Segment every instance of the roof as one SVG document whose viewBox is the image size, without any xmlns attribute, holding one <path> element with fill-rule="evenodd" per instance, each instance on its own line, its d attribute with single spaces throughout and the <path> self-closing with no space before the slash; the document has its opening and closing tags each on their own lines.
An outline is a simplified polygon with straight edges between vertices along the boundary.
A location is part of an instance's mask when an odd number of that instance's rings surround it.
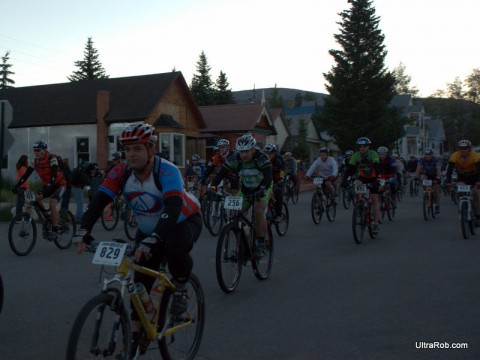
<svg viewBox="0 0 480 360">
<path fill-rule="evenodd" d="M 108 90 L 110 97 L 109 111 L 105 119 L 108 122 L 142 121 L 146 118 L 174 81 L 178 80 L 182 82 L 186 90 L 186 94 L 195 112 L 197 108 L 181 72 L 171 72 L 167 73 L 116 78 L 102 79 L 27 87 L 11 88 L 4 90 L 0 90 L 0 100 L 9 100 L 14 110 L 14 116 L 10 128 L 37 126 L 44 126 L 80 124 L 96 124 L 97 106 L 97 92 L 101 90 Z M 199 119 L 203 120 L 198 112 Z"/>
<path fill-rule="evenodd" d="M 286 117 L 295 116 L 308 115 L 312 115 L 315 111 L 315 105 L 310 105 L 308 106 L 303 106 L 291 108 L 286 108 L 284 112 Z"/>
</svg>

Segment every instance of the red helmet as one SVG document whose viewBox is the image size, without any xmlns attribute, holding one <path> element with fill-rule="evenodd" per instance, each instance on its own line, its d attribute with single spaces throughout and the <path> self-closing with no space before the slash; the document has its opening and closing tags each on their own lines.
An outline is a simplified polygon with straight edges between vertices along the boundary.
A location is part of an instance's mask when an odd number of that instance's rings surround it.
<svg viewBox="0 0 480 360">
<path fill-rule="evenodd" d="M 157 141 L 157 137 L 154 133 L 154 128 L 152 125 L 141 123 L 129 124 L 124 130 L 123 130 L 119 139 L 120 144 L 124 145 L 128 144 L 137 143 L 153 143 Z"/>
</svg>

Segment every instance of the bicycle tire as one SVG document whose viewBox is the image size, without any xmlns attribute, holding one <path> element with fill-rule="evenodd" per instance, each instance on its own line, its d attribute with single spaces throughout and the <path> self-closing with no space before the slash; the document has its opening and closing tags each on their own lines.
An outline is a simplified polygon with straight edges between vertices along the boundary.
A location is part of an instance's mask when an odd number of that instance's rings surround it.
<svg viewBox="0 0 480 360">
<path fill-rule="evenodd" d="M 59 222 L 59 229 L 57 232 L 57 236 L 54 240 L 55 245 L 60 249 L 63 250 L 70 248 L 72 244 L 72 239 L 76 232 L 76 223 L 74 215 L 69 211 L 67 211 L 67 217 Z"/>
<path fill-rule="evenodd" d="M 135 240 L 135 236 L 138 228 L 138 224 L 136 218 L 131 209 L 127 209 L 125 212 L 123 223 L 124 229 L 126 235 L 129 240 Z"/>
<path fill-rule="evenodd" d="M 433 199 L 433 193 L 431 190 L 429 193 L 429 210 L 431 215 L 430 215 L 432 219 L 434 219 L 436 218 L 435 211 L 435 207 Z"/>
<path fill-rule="evenodd" d="M 289 226 L 289 211 L 288 206 L 286 202 L 282 202 L 282 211 L 280 215 L 281 219 L 282 219 L 280 223 L 275 223 L 275 227 L 276 231 L 279 236 L 285 236 L 288 230 Z"/>
<path fill-rule="evenodd" d="M 223 216 L 224 218 L 223 209 L 223 201 L 218 199 L 212 199 L 206 203 L 205 211 L 206 209 L 205 218 L 205 224 L 208 230 L 212 236 L 217 236 L 220 232 L 223 226 Z"/>
<path fill-rule="evenodd" d="M 204 330 L 205 318 L 205 302 L 203 290 L 199 279 L 192 273 L 187 283 L 187 292 L 189 295 L 189 305 L 187 311 L 183 314 L 179 316 L 174 316 L 170 314 L 170 310 L 173 297 L 172 289 L 167 289 L 163 295 L 160 307 L 159 320 L 159 329 L 166 329 L 167 332 L 178 326 L 178 329 L 170 334 L 162 337 L 158 342 L 161 355 L 164 360 L 175 360 L 179 359 L 192 360 L 196 355 L 200 346 Z"/>
<path fill-rule="evenodd" d="M 355 243 L 360 244 L 363 242 L 364 234 L 366 229 L 366 225 L 364 213 L 364 207 L 362 203 L 357 203 L 354 207 L 352 215 L 352 231 Z"/>
<path fill-rule="evenodd" d="M 430 214 L 429 211 L 428 197 L 428 193 L 426 191 L 423 196 L 422 208 L 423 210 L 423 216 L 425 221 L 429 221 Z"/>
<path fill-rule="evenodd" d="M 222 230 L 218 238 L 216 252 L 216 271 L 217 281 L 221 289 L 226 293 L 231 293 L 236 289 L 240 281 L 242 270 L 242 253 L 243 247 L 241 231 L 235 223 L 228 223 Z"/>
<path fill-rule="evenodd" d="M 321 221 L 324 212 L 323 203 L 321 196 L 318 192 L 314 192 L 312 196 L 311 205 L 311 214 L 313 222 L 318 225 Z"/>
<path fill-rule="evenodd" d="M 373 222 L 372 205 L 370 202 L 367 206 L 369 207 L 366 209 L 365 210 L 364 217 L 365 215 L 365 223 L 368 224 L 368 232 L 371 239 L 375 239 L 377 237 L 377 233 L 373 231 Z"/>
<path fill-rule="evenodd" d="M 329 197 L 327 197 L 326 204 L 326 215 L 329 222 L 333 222 L 335 220 L 336 214 L 336 206 Z"/>
<path fill-rule="evenodd" d="M 105 230 L 109 231 L 113 231 L 116 227 L 119 221 L 120 215 L 120 210 L 118 206 L 115 201 L 113 201 L 106 207 L 104 209 L 101 216 L 101 223 Z M 108 211 L 110 211 L 110 214 L 108 214 Z"/>
<path fill-rule="evenodd" d="M 274 243 L 272 231 L 270 226 L 267 226 L 267 235 L 264 241 L 264 255 L 260 257 L 256 255 L 257 243 L 257 239 L 258 238 L 254 237 L 252 249 L 253 250 L 252 263 L 252 268 L 255 276 L 260 280 L 264 280 L 268 278 L 271 272 L 273 262 L 274 248 Z"/>
<path fill-rule="evenodd" d="M 468 204 L 466 201 L 462 201 L 460 209 L 460 219 L 462 235 L 464 239 L 469 239 L 469 231 L 468 208 Z"/>
<path fill-rule="evenodd" d="M 29 214 L 23 214 L 22 219 L 17 223 L 14 217 L 10 223 L 8 233 L 9 244 L 11 249 L 16 255 L 21 256 L 25 256 L 31 253 L 36 243 L 37 237 L 37 229 L 35 224 L 33 220 Z"/>
<path fill-rule="evenodd" d="M 116 359 L 130 359 L 131 337 L 131 329 L 130 316 L 120 297 L 111 293 L 101 293 L 86 303 L 77 316 L 74 323 L 68 339 L 66 360 L 84 360 L 102 358 L 102 353 L 105 357 L 108 355 Z M 114 330 L 116 326 L 119 330 L 116 337 L 115 349 L 110 348 Z"/>
<path fill-rule="evenodd" d="M 349 209 L 351 204 L 351 196 L 349 190 L 345 188 L 342 188 L 342 202 L 345 209 Z"/>
<path fill-rule="evenodd" d="M 292 203 L 294 204 L 298 203 L 299 197 L 299 192 L 298 185 L 292 187 L 292 196 L 291 194 Z"/>
</svg>

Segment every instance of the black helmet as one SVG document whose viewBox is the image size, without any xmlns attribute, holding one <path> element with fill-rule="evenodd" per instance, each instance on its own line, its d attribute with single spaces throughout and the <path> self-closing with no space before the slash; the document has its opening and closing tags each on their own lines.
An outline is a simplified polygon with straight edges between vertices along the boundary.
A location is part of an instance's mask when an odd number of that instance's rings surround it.
<svg viewBox="0 0 480 360">
<path fill-rule="evenodd" d="M 275 144 L 266 144 L 263 149 L 264 152 L 268 154 L 268 153 L 272 153 L 276 151 L 277 148 Z"/>
</svg>

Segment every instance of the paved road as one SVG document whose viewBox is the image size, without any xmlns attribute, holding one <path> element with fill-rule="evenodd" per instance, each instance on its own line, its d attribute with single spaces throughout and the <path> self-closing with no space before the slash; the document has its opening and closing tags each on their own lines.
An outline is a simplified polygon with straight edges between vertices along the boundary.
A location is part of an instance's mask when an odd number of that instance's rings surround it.
<svg viewBox="0 0 480 360">
<path fill-rule="evenodd" d="M 336 222 L 328 223 L 325 218 L 320 225 L 313 225 L 309 209 L 311 193 L 302 193 L 299 204 L 291 207 L 291 226 L 286 237 L 276 237 L 275 261 L 271 278 L 262 282 L 257 280 L 249 268 L 244 269 L 239 287 L 235 293 L 226 296 L 216 284 L 214 260 L 216 240 L 204 231 L 194 250 L 195 271 L 202 281 L 207 302 L 207 321 L 203 341 L 198 355 L 200 359 L 480 359 L 480 270 L 479 266 L 480 234 L 467 241 L 461 238 L 455 207 L 450 200 L 445 199 L 439 219 L 428 223 L 421 218 L 420 199 L 407 198 L 400 204 L 396 221 L 382 225 L 378 239 L 358 246 L 353 242 L 350 225 L 351 212 L 339 207 Z M 0 224 L 0 269 L 6 288 L 6 300 L 0 319 L 0 360 L 63 359 L 67 339 L 74 318 L 83 304 L 98 292 L 98 267 L 91 264 L 91 255 L 77 255 L 74 250 L 60 251 L 51 243 L 41 240 L 29 256 L 21 258 L 11 253 L 7 240 L 8 224 Z M 466 343 L 469 348 L 460 350 L 417 348 L 439 341 L 438 346 Z M 110 239 L 114 235 L 101 230 L 99 225 L 95 233 L 98 238 Z M 151 350 L 147 358 L 154 358 L 155 350 Z"/>
</svg>

